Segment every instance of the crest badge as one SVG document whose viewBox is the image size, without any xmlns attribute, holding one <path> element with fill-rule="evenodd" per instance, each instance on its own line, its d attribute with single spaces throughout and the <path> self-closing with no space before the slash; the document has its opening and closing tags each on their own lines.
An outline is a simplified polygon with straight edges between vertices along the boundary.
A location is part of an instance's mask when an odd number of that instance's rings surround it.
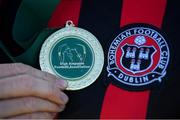
<svg viewBox="0 0 180 120">
<path fill-rule="evenodd" d="M 102 70 L 104 63 L 104 54 L 101 45 L 95 36 L 86 30 L 85 30 L 81 28 L 75 27 L 72 21 L 67 21 L 65 27 L 57 31 L 51 35 L 47 38 L 42 46 L 40 53 L 40 57 L 39 58 L 41 70 L 44 71 L 51 73 L 67 81 L 68 85 L 67 90 L 77 90 L 82 89 L 92 84 L 99 76 Z"/>
<path fill-rule="evenodd" d="M 166 74 L 166 70 L 169 62 L 170 53 L 169 52 L 169 48 L 165 38 L 163 36 L 156 27 L 151 27 L 150 25 L 138 24 L 130 27 L 126 27 L 113 41 L 110 46 L 108 54 L 108 64 L 107 69 L 108 73 L 108 77 L 113 77 L 113 80 L 117 83 L 119 83 L 128 87 L 129 88 L 139 89 L 144 88 L 156 82 L 161 83 L 162 79 Z"/>
</svg>

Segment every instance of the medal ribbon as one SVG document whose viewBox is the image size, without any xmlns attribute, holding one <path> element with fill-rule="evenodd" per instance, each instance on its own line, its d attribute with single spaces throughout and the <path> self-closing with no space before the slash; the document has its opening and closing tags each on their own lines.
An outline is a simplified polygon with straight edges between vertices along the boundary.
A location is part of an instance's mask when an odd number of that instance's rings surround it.
<svg viewBox="0 0 180 120">
<path fill-rule="evenodd" d="M 81 4 L 81 0 L 61 0 L 60 4 L 58 5 L 56 9 L 52 15 L 52 16 L 49 22 L 48 27 L 51 28 L 64 27 L 67 20 L 72 20 L 75 26 L 79 25 L 78 24 L 78 21 L 79 17 Z"/>
<path fill-rule="evenodd" d="M 101 113 L 101 119 L 108 118 L 112 118 L 135 119 L 140 118 L 145 120 L 146 116 L 148 105 L 150 90 L 138 92 L 130 91 L 125 90 L 117 87 L 112 84 L 110 84 L 107 89 L 105 96 Z M 153 25 L 159 28 L 161 27 L 162 22 L 166 6 L 166 0 L 123 0 L 122 10 L 120 23 L 120 27 L 122 27 L 129 24 L 136 23 L 144 23 Z"/>
</svg>

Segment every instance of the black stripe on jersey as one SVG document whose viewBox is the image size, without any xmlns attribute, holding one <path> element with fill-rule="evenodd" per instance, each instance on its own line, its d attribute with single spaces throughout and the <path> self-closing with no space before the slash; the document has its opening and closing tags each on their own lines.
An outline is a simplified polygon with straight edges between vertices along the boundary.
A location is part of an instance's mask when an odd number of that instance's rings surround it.
<svg viewBox="0 0 180 120">
<path fill-rule="evenodd" d="M 12 63 L 12 60 L 5 54 L 1 48 L 0 49 L 0 64 L 3 63 Z M 1 44 L 1 43 L 0 42 L 0 44 Z"/>
<path fill-rule="evenodd" d="M 180 12 L 179 2 L 175 0 L 169 0 L 167 3 L 166 13 L 165 14 L 162 26 L 162 30 L 166 35 L 170 42 L 169 44 L 170 48 L 170 58 L 171 58 L 169 66 L 167 70 L 167 73 L 163 82 L 159 89 L 155 89 L 151 91 L 149 104 L 148 109 L 147 118 L 180 118 L 180 93 L 179 95 L 180 87 L 180 81 L 179 77 L 180 65 L 180 56 L 179 52 L 180 40 Z"/>
<path fill-rule="evenodd" d="M 122 1 L 120 0 L 114 0 L 110 1 L 106 0 L 82 0 L 81 10 L 79 20 L 78 26 L 85 29 L 89 31 L 97 37 L 101 44 L 103 48 L 105 55 L 105 62 L 104 66 L 103 71 L 97 81 L 90 86 L 84 89 L 77 91 L 67 92 L 68 96 L 69 96 L 70 100 L 64 112 L 60 113 L 59 117 L 62 118 L 99 118 L 101 110 L 105 92 L 107 86 L 104 83 L 104 81 L 107 77 L 106 70 L 107 62 L 106 58 L 107 58 L 108 49 L 109 45 L 108 45 L 112 39 L 114 39 L 113 35 L 119 28 L 121 8 Z"/>
</svg>

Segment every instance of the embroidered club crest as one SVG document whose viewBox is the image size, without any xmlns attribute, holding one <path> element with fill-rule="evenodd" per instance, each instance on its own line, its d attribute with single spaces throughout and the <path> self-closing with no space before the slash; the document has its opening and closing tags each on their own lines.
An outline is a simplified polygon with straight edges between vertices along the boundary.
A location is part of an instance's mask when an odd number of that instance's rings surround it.
<svg viewBox="0 0 180 120">
<path fill-rule="evenodd" d="M 166 69 L 168 65 L 170 56 L 169 49 L 168 45 L 165 39 L 160 32 L 157 31 L 157 28 L 142 24 L 137 24 L 139 25 L 133 25 L 133 27 L 128 27 L 117 36 L 113 41 L 110 46 L 108 54 L 108 64 L 107 69 L 108 73 L 108 77 L 112 76 L 114 80 L 118 83 L 123 84 L 129 87 L 138 88 L 144 88 L 144 86 L 147 86 L 157 81 L 158 81 L 159 84 L 162 80 L 162 79 L 166 74 Z"/>
</svg>

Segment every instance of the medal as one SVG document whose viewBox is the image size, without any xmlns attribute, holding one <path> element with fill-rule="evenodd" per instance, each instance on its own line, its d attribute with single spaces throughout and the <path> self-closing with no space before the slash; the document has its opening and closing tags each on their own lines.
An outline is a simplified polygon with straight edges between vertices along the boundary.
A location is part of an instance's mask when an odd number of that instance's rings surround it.
<svg viewBox="0 0 180 120">
<path fill-rule="evenodd" d="M 77 90 L 82 89 L 92 84 L 99 76 L 102 70 L 104 62 L 104 55 L 103 50 L 101 45 L 95 36 L 86 30 L 85 30 L 81 28 L 75 27 L 72 21 L 67 21 L 65 27 L 57 31 L 49 36 L 45 41 L 42 46 L 39 59 L 41 70 L 44 71 L 48 72 L 57 76 L 67 81 L 68 85 L 67 90 Z"/>
</svg>

